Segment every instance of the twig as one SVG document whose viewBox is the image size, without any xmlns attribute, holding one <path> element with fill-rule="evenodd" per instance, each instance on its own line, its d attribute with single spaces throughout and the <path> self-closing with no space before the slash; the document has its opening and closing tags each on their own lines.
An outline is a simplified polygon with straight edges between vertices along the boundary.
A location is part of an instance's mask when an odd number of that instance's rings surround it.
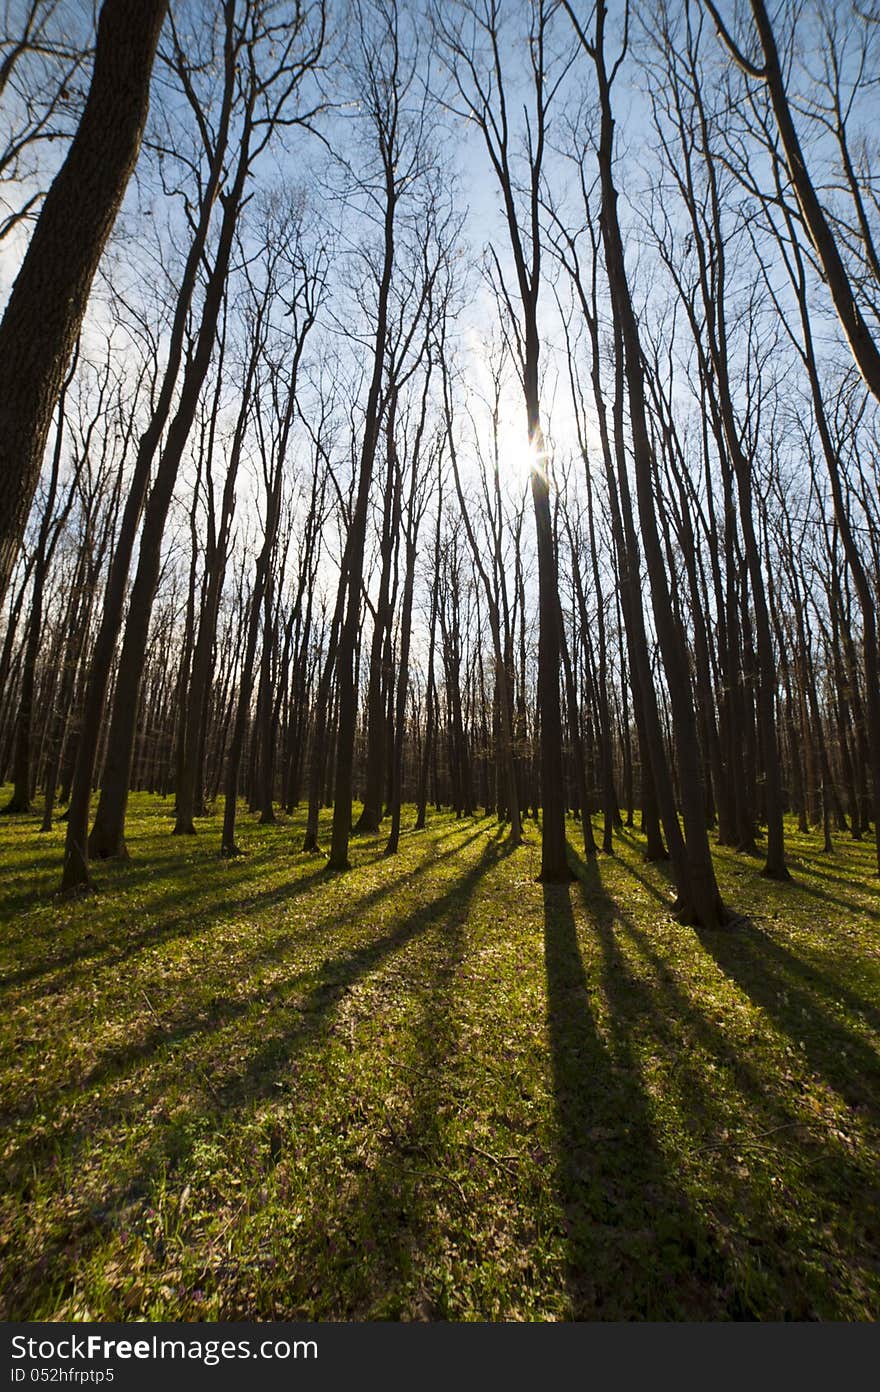
<svg viewBox="0 0 880 1392">
<path fill-rule="evenodd" d="M 789 1121 L 759 1132 L 754 1136 L 743 1138 L 739 1136 L 705 1144 L 691 1151 L 691 1155 L 696 1155 L 709 1150 L 722 1148 L 726 1146 L 740 1146 L 745 1147 L 749 1145 L 758 1143 L 762 1138 L 786 1129 L 798 1127 L 805 1127 L 806 1123 L 798 1121 Z"/>
<path fill-rule="evenodd" d="M 467 1149 L 486 1158 L 500 1168 L 503 1169 L 514 1178 L 518 1178 L 516 1170 L 512 1168 L 508 1161 L 517 1161 L 523 1158 L 517 1155 L 498 1157 L 476 1145 L 470 1142 L 466 1142 Z"/>
<path fill-rule="evenodd" d="M 209 1077 L 199 1063 L 184 1056 L 184 1062 L 189 1066 L 194 1067 L 217 1102 L 221 1102 L 220 1096 Z M 170 1033 L 169 1028 L 151 1002 L 145 990 L 141 987 L 141 993 L 151 1013 L 162 1031 L 168 1036 Z"/>
<path fill-rule="evenodd" d="M 203 1279 L 209 1272 L 211 1268 L 211 1256 L 213 1256 L 216 1243 L 225 1237 L 230 1228 L 241 1215 L 248 1203 L 247 1196 L 237 1208 L 221 1226 L 211 1243 L 211 1252 L 201 1271 L 199 1279 Z"/>
</svg>

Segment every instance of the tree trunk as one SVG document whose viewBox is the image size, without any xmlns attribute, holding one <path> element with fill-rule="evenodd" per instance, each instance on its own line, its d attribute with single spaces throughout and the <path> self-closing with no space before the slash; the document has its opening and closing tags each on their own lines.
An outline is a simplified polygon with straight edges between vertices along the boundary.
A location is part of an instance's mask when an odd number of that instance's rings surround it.
<svg viewBox="0 0 880 1392">
<path fill-rule="evenodd" d="M 217 248 L 208 281 L 195 350 L 186 365 L 179 402 L 169 429 L 145 512 L 139 547 L 138 564 L 129 602 L 109 735 L 107 754 L 94 826 L 88 841 L 88 854 L 103 858 L 125 856 L 125 820 L 134 746 L 135 724 L 150 619 L 160 572 L 162 542 L 166 519 L 178 473 L 216 341 L 218 323 L 237 221 L 250 163 L 250 115 L 248 111 L 233 184 L 223 201 L 223 213 Z"/>
<path fill-rule="evenodd" d="M 682 637 L 675 624 L 654 509 L 651 448 L 646 425 L 643 371 L 638 328 L 630 296 L 617 209 L 617 193 L 613 179 L 613 120 L 602 40 L 605 15 L 604 0 L 597 4 L 597 37 L 594 51 L 600 98 L 601 128 L 598 153 L 602 200 L 602 229 L 613 309 L 620 326 L 628 388 L 639 516 L 651 590 L 653 612 L 671 700 L 688 859 L 679 862 L 679 912 L 684 919 L 712 929 L 722 925 L 727 917 L 717 885 L 705 821 L 705 801 L 700 774 L 699 749 L 686 655 Z"/>
<path fill-rule="evenodd" d="M 104 0 L 98 23 L 92 79 L 83 114 L 64 161 L 47 195 L 0 324 L 0 498 L 0 602 L 2 606 L 38 480 L 51 420 L 66 368 L 85 314 L 93 278 L 138 155 L 148 109 L 151 71 L 169 0 Z"/>
</svg>

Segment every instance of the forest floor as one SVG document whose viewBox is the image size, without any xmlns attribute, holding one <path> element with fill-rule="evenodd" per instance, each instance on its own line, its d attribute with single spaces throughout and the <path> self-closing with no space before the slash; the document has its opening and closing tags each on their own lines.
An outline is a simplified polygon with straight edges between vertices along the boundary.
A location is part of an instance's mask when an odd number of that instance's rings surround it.
<svg viewBox="0 0 880 1392">
<path fill-rule="evenodd" d="M 300 855 L 301 815 L 261 828 L 242 810 L 240 860 L 218 860 L 219 821 L 206 818 L 196 839 L 171 838 L 170 804 L 144 794 L 131 798 L 128 863 L 97 866 L 98 894 L 73 902 L 56 898 L 64 826 L 41 836 L 37 818 L 0 818 L 0 952 L 2 956 L 2 1161 L 0 1314 L 9 1319 L 880 1319 L 880 899 L 870 846 L 837 837 L 833 856 L 791 827 L 792 886 L 761 881 L 758 862 L 718 852 L 724 895 L 746 918 L 731 930 L 700 934 L 670 918 L 664 869 L 644 863 L 638 833 L 620 835 L 617 855 L 583 866 L 571 887 L 540 887 L 538 833 L 511 855 L 494 820 L 433 815 L 426 833 L 404 832 L 398 858 L 382 859 L 383 838 L 354 839 L 352 873 L 330 877 L 318 857 Z"/>
</svg>

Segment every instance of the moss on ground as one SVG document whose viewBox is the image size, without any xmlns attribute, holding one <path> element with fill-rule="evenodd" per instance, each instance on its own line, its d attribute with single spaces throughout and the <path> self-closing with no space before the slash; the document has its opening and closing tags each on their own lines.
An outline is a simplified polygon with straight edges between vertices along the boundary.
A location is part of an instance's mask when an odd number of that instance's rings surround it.
<svg viewBox="0 0 880 1392">
<path fill-rule="evenodd" d="M 568 888 L 538 886 L 538 837 L 511 854 L 495 821 L 434 816 L 426 833 L 404 833 L 398 858 L 382 859 L 382 838 L 355 838 L 351 873 L 329 876 L 320 857 L 300 855 L 301 815 L 262 828 L 242 813 L 243 858 L 218 860 L 219 820 L 206 818 L 193 841 L 170 837 L 170 805 L 143 794 L 131 798 L 128 863 L 97 866 L 98 894 L 75 902 L 56 898 L 64 827 L 43 836 L 30 816 L 0 821 L 0 950 L 3 972 L 1 1307 L 6 1319 L 877 1319 L 880 1314 L 880 902 L 869 846 L 839 837 L 829 857 L 817 837 L 789 831 L 794 885 L 762 881 L 758 862 L 718 851 L 724 894 L 745 917 L 734 929 L 700 935 L 670 918 L 664 869 L 644 863 L 639 833 L 623 832 L 615 858 L 600 857 Z"/>
</svg>

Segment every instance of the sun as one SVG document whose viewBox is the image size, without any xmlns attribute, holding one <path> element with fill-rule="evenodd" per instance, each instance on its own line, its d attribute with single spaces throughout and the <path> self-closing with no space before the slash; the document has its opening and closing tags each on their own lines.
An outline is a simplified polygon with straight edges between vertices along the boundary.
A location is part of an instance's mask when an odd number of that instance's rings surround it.
<svg viewBox="0 0 880 1392">
<path fill-rule="evenodd" d="M 498 465 L 500 477 L 509 481 L 515 488 L 524 489 L 531 480 L 533 473 L 539 468 L 540 458 L 533 441 L 529 439 L 522 426 L 512 426 L 499 430 L 498 449 Z"/>
</svg>

